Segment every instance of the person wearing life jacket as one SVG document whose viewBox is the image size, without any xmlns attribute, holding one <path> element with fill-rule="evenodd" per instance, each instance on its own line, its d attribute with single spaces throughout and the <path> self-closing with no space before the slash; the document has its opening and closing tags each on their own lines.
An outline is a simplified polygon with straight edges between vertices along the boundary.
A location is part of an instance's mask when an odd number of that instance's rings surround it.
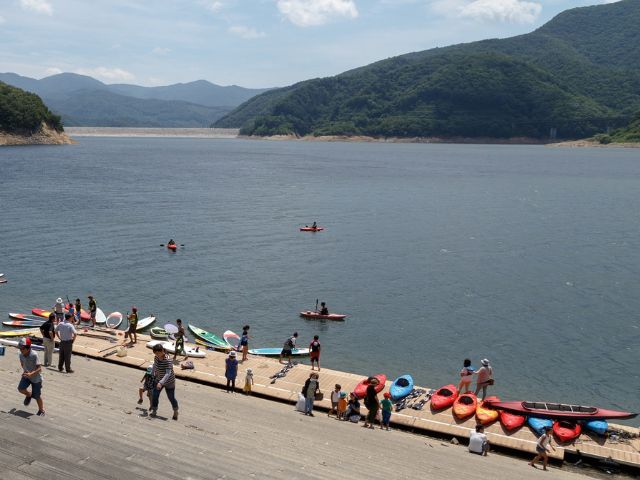
<svg viewBox="0 0 640 480">
<path fill-rule="evenodd" d="M 132 313 L 128 315 L 129 327 L 128 331 L 127 331 L 126 335 L 130 337 L 132 345 L 137 343 L 137 334 L 136 332 L 138 320 L 137 308 L 134 305 L 132 308 Z"/>
</svg>

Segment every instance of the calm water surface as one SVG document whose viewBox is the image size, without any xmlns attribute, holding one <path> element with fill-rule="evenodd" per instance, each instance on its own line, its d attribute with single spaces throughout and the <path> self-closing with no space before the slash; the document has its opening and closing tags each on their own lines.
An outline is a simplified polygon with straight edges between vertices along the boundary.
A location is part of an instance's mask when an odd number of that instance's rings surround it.
<svg viewBox="0 0 640 480">
<path fill-rule="evenodd" d="M 640 151 L 619 149 L 562 149 L 527 146 L 494 146 L 271 142 L 234 140 L 82 138 L 79 145 L 64 147 L 5 147 L 0 150 L 0 226 L 4 243 L 0 266 L 11 282 L 0 287 L 0 313 L 51 306 L 56 297 L 94 295 L 106 313 L 137 305 L 143 315 L 156 314 L 161 324 L 180 318 L 218 333 L 250 323 L 253 347 L 279 346 L 295 330 L 304 344 L 320 334 L 324 366 L 362 373 L 413 374 L 419 383 L 436 386 L 455 381 L 463 359 L 491 359 L 497 380 L 493 391 L 506 399 L 542 399 L 599 404 L 639 411 L 640 315 Z M 326 300 L 332 310 L 350 315 L 345 323 L 323 323 L 299 319 L 298 311 L 314 307 L 316 299 Z M 172 237 L 186 246 L 175 255 L 158 246 Z M 327 229 L 319 234 L 299 233 L 298 227 L 316 221 Z"/>
</svg>

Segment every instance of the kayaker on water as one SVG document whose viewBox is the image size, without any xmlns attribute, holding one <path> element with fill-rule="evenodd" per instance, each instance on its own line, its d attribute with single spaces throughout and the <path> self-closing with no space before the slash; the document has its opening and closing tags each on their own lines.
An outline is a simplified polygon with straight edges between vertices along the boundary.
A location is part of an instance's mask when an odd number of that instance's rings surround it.
<svg viewBox="0 0 640 480">
<path fill-rule="evenodd" d="M 318 223 L 314 221 L 311 227 L 312 229 L 316 229 L 318 228 L 317 224 Z"/>
<path fill-rule="evenodd" d="M 321 302 L 321 306 L 320 313 L 322 315 L 329 315 L 329 311 L 327 307 L 325 302 Z"/>
<path fill-rule="evenodd" d="M 176 246 L 176 244 L 174 240 L 172 239 L 171 238 L 167 244 L 167 246 Z"/>
</svg>

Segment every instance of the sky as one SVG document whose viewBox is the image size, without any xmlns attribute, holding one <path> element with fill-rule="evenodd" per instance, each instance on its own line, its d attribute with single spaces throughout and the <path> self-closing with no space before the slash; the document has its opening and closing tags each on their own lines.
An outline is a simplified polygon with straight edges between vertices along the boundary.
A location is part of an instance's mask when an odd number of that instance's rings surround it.
<svg viewBox="0 0 640 480">
<path fill-rule="evenodd" d="M 306 79 L 333 75 L 386 58 L 410 52 L 488 38 L 502 38 L 532 31 L 568 8 L 609 3 L 616 0 L 0 0 L 0 72 L 12 72 L 36 78 L 63 72 L 85 73 L 106 83 L 130 83 L 147 86 L 162 85 L 205 79 L 220 85 L 237 85 L 254 88 L 284 86 Z"/>
</svg>

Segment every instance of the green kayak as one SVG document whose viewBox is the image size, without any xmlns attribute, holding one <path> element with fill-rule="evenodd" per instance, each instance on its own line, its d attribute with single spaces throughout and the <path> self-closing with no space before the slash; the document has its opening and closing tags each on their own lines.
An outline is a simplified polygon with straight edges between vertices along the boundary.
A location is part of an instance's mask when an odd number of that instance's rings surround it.
<svg viewBox="0 0 640 480">
<path fill-rule="evenodd" d="M 191 332 L 198 337 L 203 340 L 215 346 L 223 347 L 228 348 L 229 344 L 223 339 L 207 331 L 193 325 L 189 324 L 188 327 Z"/>
</svg>

